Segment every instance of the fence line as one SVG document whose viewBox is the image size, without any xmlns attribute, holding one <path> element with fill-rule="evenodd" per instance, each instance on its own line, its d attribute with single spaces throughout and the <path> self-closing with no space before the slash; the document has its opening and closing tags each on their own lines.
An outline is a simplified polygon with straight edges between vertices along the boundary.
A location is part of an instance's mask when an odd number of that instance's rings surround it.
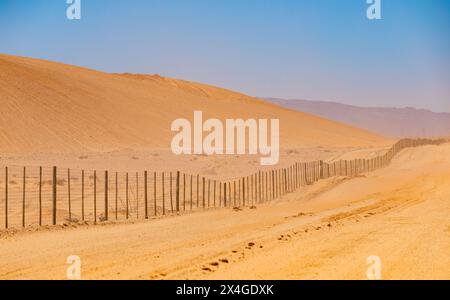
<svg viewBox="0 0 450 300">
<path fill-rule="evenodd" d="M 385 154 L 369 159 L 342 160 L 331 162 L 320 161 L 298 162 L 284 168 L 265 171 L 260 170 L 250 175 L 226 181 L 211 180 L 199 175 L 186 174 L 181 172 L 136 172 L 132 177 L 130 173 L 104 171 L 103 175 L 96 171 L 69 169 L 64 170 L 56 167 L 41 167 L 37 168 L 8 166 L 0 174 L 0 208 L 0 224 L 4 224 L 4 228 L 21 227 L 32 225 L 40 226 L 84 222 L 100 222 L 124 219 L 147 219 L 151 217 L 214 208 L 234 208 L 250 206 L 275 200 L 295 191 L 303 186 L 313 184 L 319 180 L 339 176 L 355 177 L 387 166 L 402 149 L 426 145 L 440 145 L 448 140 L 414 139 L 403 139 L 394 144 Z M 99 200 L 104 202 L 97 206 Z"/>
</svg>

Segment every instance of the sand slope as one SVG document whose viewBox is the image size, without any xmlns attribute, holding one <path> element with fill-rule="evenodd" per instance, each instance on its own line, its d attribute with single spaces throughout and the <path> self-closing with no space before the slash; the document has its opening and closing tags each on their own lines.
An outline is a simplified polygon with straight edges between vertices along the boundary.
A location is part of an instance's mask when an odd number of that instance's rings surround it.
<svg viewBox="0 0 450 300">
<path fill-rule="evenodd" d="M 306 187 L 280 201 L 237 212 L 225 209 L 151 221 L 144 223 L 87 227 L 57 231 L 27 232 L 0 237 L 0 278 L 66 278 L 66 260 L 69 255 L 79 255 L 82 265 L 82 279 L 112 278 L 169 279 L 175 278 L 254 279 L 335 279 L 339 278 L 366 279 L 367 257 L 377 255 L 382 261 L 382 279 L 450 279 L 450 223 L 448 217 L 450 210 L 450 164 L 449 160 L 450 148 L 449 144 L 441 146 L 427 146 L 403 151 L 388 168 L 355 179 L 335 178 Z"/>
<path fill-rule="evenodd" d="M 325 145 L 344 146 L 364 146 L 384 143 L 385 139 L 369 132 L 303 113 L 291 111 L 242 94 L 206 85 L 156 76 L 121 74 L 110 74 L 48 61 L 4 55 L 0 55 L 0 151 L 15 153 L 91 151 L 109 151 L 121 149 L 129 149 L 168 148 L 173 135 L 170 129 L 171 122 L 178 117 L 191 118 L 194 110 L 204 110 L 205 118 L 214 117 L 224 119 L 228 117 L 237 118 L 279 118 L 281 122 L 281 148 L 289 147 Z"/>
</svg>

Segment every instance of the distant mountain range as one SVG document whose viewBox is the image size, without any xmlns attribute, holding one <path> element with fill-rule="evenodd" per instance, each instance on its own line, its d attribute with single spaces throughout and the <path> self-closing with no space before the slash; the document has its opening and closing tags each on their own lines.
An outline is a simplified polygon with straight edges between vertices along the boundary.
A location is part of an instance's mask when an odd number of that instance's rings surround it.
<svg viewBox="0 0 450 300">
<path fill-rule="evenodd" d="M 371 131 L 389 137 L 425 137 L 450 136 L 450 113 L 437 113 L 427 110 L 408 107 L 404 108 L 370 107 L 360 107 L 332 102 L 300 100 L 291 100 L 272 98 L 264 98 L 270 102 L 288 108 L 326 118 Z"/>
</svg>

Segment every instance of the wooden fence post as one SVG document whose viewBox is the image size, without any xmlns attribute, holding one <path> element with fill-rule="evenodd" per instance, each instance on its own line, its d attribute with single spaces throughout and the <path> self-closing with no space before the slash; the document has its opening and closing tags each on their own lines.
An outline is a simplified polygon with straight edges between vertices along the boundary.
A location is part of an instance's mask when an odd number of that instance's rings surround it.
<svg viewBox="0 0 450 300">
<path fill-rule="evenodd" d="M 303 186 L 304 184 L 303 175 L 302 164 L 300 163 L 298 163 L 299 180 L 299 188 Z"/>
<path fill-rule="evenodd" d="M 277 197 L 280 198 L 281 198 L 282 194 L 282 187 L 283 183 L 282 185 L 281 173 L 282 169 L 278 169 L 277 171 L 276 169 L 277 177 Z"/>
<path fill-rule="evenodd" d="M 219 208 L 221 207 L 222 191 L 222 184 L 219 180 L 219 199 L 218 197 L 219 203 Z"/>
<path fill-rule="evenodd" d="M 43 172 L 42 165 L 39 169 L 39 226 L 42 226 L 42 174 Z"/>
<path fill-rule="evenodd" d="M 170 197 L 171 211 L 172 215 L 174 213 L 173 198 L 173 193 L 172 189 L 173 191 L 172 184 L 172 172 L 170 172 Z"/>
<path fill-rule="evenodd" d="M 275 190 L 275 185 L 274 170 L 270 170 L 269 173 L 270 174 L 269 177 L 270 193 L 270 197 L 269 195 L 270 200 L 275 200 L 274 194 Z"/>
<path fill-rule="evenodd" d="M 289 166 L 288 169 L 288 192 L 291 193 L 292 191 L 292 181 L 293 177 L 292 166 Z"/>
<path fill-rule="evenodd" d="M 193 175 L 190 175 L 190 209 L 192 212 L 193 206 Z"/>
<path fill-rule="evenodd" d="M 319 163 L 319 177 L 320 179 L 324 179 L 324 164 L 322 160 L 320 160 Z"/>
<path fill-rule="evenodd" d="M 146 171 L 144 171 L 144 193 L 145 211 L 145 219 L 147 219 L 149 218 L 148 213 L 148 172 Z"/>
<path fill-rule="evenodd" d="M 306 179 L 307 185 L 310 185 L 312 181 L 311 167 L 311 163 L 305 163 L 305 169 Z"/>
<path fill-rule="evenodd" d="M 254 175 L 253 173 L 250 177 L 250 193 L 251 195 L 249 199 L 249 205 L 250 203 L 251 202 L 252 207 L 254 203 Z"/>
<path fill-rule="evenodd" d="M 238 197 L 238 207 L 240 207 L 241 203 L 241 182 L 239 178 L 238 181 L 238 195 L 237 193 Z"/>
<path fill-rule="evenodd" d="M 210 187 L 211 183 L 210 185 L 210 179 L 208 179 L 208 210 L 210 207 Z"/>
<path fill-rule="evenodd" d="M 162 172 L 162 199 L 163 205 L 162 209 L 163 211 L 163 215 L 165 215 L 165 180 L 164 176 L 165 178 L 164 172 Z"/>
<path fill-rule="evenodd" d="M 302 163 L 299 163 L 299 187 L 302 187 L 304 184 L 304 176 L 303 172 Z"/>
<path fill-rule="evenodd" d="M 183 173 L 183 211 L 186 211 L 186 174 Z"/>
<path fill-rule="evenodd" d="M 57 221 L 57 215 L 56 217 L 57 211 L 57 167 L 53 167 L 53 173 L 52 192 L 53 211 L 52 216 L 52 224 L 55 225 L 56 225 Z"/>
<path fill-rule="evenodd" d="M 293 172 L 293 190 L 294 192 L 297 188 L 297 166 L 295 162 L 292 166 Z"/>
<path fill-rule="evenodd" d="M 258 178 L 259 172 L 257 172 L 253 174 L 253 180 L 252 184 L 253 190 L 253 195 L 252 204 L 254 205 L 258 203 L 258 182 L 259 184 Z"/>
<path fill-rule="evenodd" d="M 68 178 L 68 200 L 69 218 L 69 223 L 73 222 L 72 221 L 72 217 L 71 202 L 71 181 L 70 168 L 68 168 L 68 174 L 67 172 Z"/>
<path fill-rule="evenodd" d="M 241 183 L 242 191 L 242 198 L 241 196 L 242 202 L 242 204 L 245 208 L 246 199 L 245 201 L 246 196 L 245 194 L 246 188 L 245 181 L 245 177 L 243 177 L 242 180 L 242 185 Z"/>
<path fill-rule="evenodd" d="M 291 166 L 289 167 L 290 171 L 290 192 L 293 192 L 294 190 L 294 166 Z"/>
<path fill-rule="evenodd" d="M 157 172 L 154 172 L 154 183 L 153 187 L 154 195 L 154 216 L 157 216 Z"/>
<path fill-rule="evenodd" d="M 267 203 L 268 199 L 268 172 L 264 172 L 265 174 L 265 200 Z"/>
<path fill-rule="evenodd" d="M 314 168 L 314 162 L 310 162 L 308 168 L 309 176 L 309 180 L 310 184 L 313 184 L 314 182 L 315 171 Z"/>
<path fill-rule="evenodd" d="M 260 173 L 256 172 L 254 175 L 254 204 L 257 204 L 258 202 L 258 174 Z"/>
<path fill-rule="evenodd" d="M 115 172 L 115 219 L 118 220 L 118 172 Z"/>
<path fill-rule="evenodd" d="M 94 173 L 94 224 L 98 223 L 97 222 L 97 207 L 96 203 L 97 189 L 97 175 L 95 170 Z"/>
<path fill-rule="evenodd" d="M 178 213 L 180 210 L 180 171 L 177 171 L 176 188 L 176 209 Z"/>
<path fill-rule="evenodd" d="M 214 188 L 213 186 L 214 194 L 214 209 L 216 206 L 216 180 L 214 180 Z"/>
<path fill-rule="evenodd" d="M 206 203 L 206 197 L 205 193 L 206 185 L 206 181 L 205 177 L 202 177 L 202 208 L 205 209 Z"/>
<path fill-rule="evenodd" d="M 25 227 L 25 209 L 26 193 L 26 167 L 24 167 L 23 170 L 23 184 L 22 191 L 23 189 L 22 202 L 22 227 Z"/>
<path fill-rule="evenodd" d="M 197 208 L 199 208 L 199 183 L 200 181 L 199 174 L 197 174 L 197 183 L 196 181 L 197 185 L 196 194 L 197 194 L 196 201 L 197 199 L 196 203 L 197 201 Z"/>
<path fill-rule="evenodd" d="M 275 170 L 276 180 L 276 194 L 277 198 L 280 198 L 281 196 L 281 186 L 280 173 L 280 169 L 276 169 L 278 170 Z"/>
<path fill-rule="evenodd" d="M 285 169 L 286 173 L 286 194 L 290 193 L 290 167 L 288 167 Z"/>
<path fill-rule="evenodd" d="M 266 202 L 265 195 L 265 173 L 263 170 L 261 173 L 261 201 L 262 203 Z"/>
<path fill-rule="evenodd" d="M 130 174 L 126 173 L 126 218 L 128 221 L 129 217 L 129 175 Z"/>
<path fill-rule="evenodd" d="M 82 221 L 86 220 L 85 219 L 85 200 L 84 202 L 85 198 L 84 200 L 85 196 L 84 193 L 85 177 L 85 172 L 86 171 L 82 170 Z"/>
<path fill-rule="evenodd" d="M 136 172 L 136 178 L 135 176 L 136 182 L 136 216 L 138 220 L 139 218 L 139 174 L 140 173 Z"/>
<path fill-rule="evenodd" d="M 229 182 L 228 187 L 228 203 L 231 208 L 232 206 L 232 186 L 231 182 Z"/>
<path fill-rule="evenodd" d="M 287 170 L 288 169 L 284 168 L 284 194 L 287 194 L 288 192 L 288 179 Z"/>
<path fill-rule="evenodd" d="M 252 184 L 253 184 L 252 180 L 252 175 L 248 175 L 247 178 L 247 184 L 246 182 L 247 188 L 247 202 L 248 206 L 251 206 L 252 200 L 253 191 L 252 190 Z"/>
<path fill-rule="evenodd" d="M 233 184 L 233 207 L 236 207 L 236 182 L 234 179 Z"/>
<path fill-rule="evenodd" d="M 312 163 L 313 177 L 313 183 L 315 183 L 316 182 L 318 177 L 319 177 L 317 163 L 317 161 L 313 161 Z"/>
<path fill-rule="evenodd" d="M 223 200 L 224 207 L 227 207 L 227 200 L 226 202 L 227 198 L 227 185 L 228 184 L 224 183 L 224 202 Z"/>
<path fill-rule="evenodd" d="M 259 203 L 264 203 L 264 177 L 263 179 L 264 173 L 261 171 L 259 171 L 259 179 L 258 183 L 259 189 L 258 187 L 259 197 Z"/>
<path fill-rule="evenodd" d="M 260 180 L 259 178 L 261 174 L 259 171 L 255 174 L 255 203 L 259 203 L 260 202 L 260 198 L 261 196 L 259 192 L 260 188 Z"/>
<path fill-rule="evenodd" d="M 295 163 L 294 163 L 291 168 L 292 168 L 292 192 L 294 192 L 295 191 L 297 187 L 296 176 L 296 167 Z"/>
<path fill-rule="evenodd" d="M 291 167 L 291 192 L 294 192 L 296 189 L 296 169 L 295 162 Z"/>
<path fill-rule="evenodd" d="M 109 187 L 108 176 L 108 171 L 105 171 L 105 189 L 104 193 L 105 199 L 105 221 L 108 221 L 109 219 L 109 201 L 108 197 L 109 195 L 108 191 Z"/>
<path fill-rule="evenodd" d="M 272 200 L 275 200 L 276 198 L 276 182 L 277 180 L 276 175 L 276 171 L 274 170 L 272 170 L 271 173 L 272 188 L 271 193 Z"/>
<path fill-rule="evenodd" d="M 5 227 L 7 230 L 9 226 L 8 221 L 8 184 L 9 186 L 8 181 L 9 181 L 8 176 L 8 167 L 5 167 Z"/>
</svg>

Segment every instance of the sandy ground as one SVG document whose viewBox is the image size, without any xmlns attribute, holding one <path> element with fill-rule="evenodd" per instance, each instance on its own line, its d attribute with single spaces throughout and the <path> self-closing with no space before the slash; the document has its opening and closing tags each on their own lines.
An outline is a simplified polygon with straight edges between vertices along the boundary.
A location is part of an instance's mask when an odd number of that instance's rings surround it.
<svg viewBox="0 0 450 300">
<path fill-rule="evenodd" d="M 135 223 L 85 227 L 61 230 L 49 229 L 36 232 L 3 233 L 0 239 L 0 279 L 65 279 L 67 266 L 66 260 L 69 255 L 78 255 L 81 259 L 82 279 L 322 279 L 366 279 L 367 258 L 373 254 L 381 258 L 383 279 L 450 279 L 450 184 L 450 145 L 438 146 L 429 146 L 406 150 L 399 155 L 388 168 L 355 179 L 335 178 L 309 186 L 276 202 L 238 211 L 224 209 Z"/>
<path fill-rule="evenodd" d="M 191 174 L 197 174 L 218 180 L 226 180 L 252 174 L 257 170 L 273 169 L 274 166 L 261 167 L 259 155 L 215 155 L 211 156 L 201 155 L 175 155 L 168 149 L 155 149 L 143 151 L 124 150 L 109 152 L 46 153 L 26 154 L 3 153 L 0 157 L 0 167 L 7 166 L 50 167 L 55 165 L 62 169 L 67 168 L 78 170 L 104 170 L 124 172 L 143 171 L 158 172 L 179 171 Z M 297 162 L 315 161 L 319 160 L 330 161 L 342 159 L 371 158 L 384 153 L 391 145 L 384 147 L 320 147 L 285 149 L 281 150 L 279 163 L 274 168 L 287 167 Z"/>
</svg>

